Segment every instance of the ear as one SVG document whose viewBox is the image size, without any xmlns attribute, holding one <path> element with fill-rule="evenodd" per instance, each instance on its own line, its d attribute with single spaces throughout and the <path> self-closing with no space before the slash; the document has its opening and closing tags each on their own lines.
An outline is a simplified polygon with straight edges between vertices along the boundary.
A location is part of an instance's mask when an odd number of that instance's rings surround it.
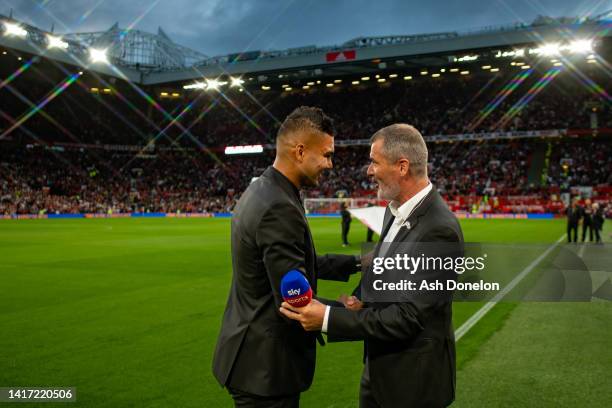
<svg viewBox="0 0 612 408">
<path fill-rule="evenodd" d="M 304 159 L 305 151 L 305 147 L 303 143 L 298 143 L 295 147 L 295 152 L 296 158 L 299 163 L 302 163 Z"/>
<path fill-rule="evenodd" d="M 398 161 L 398 162 L 400 173 L 401 176 L 404 177 L 408 175 L 409 173 L 410 163 L 408 159 L 403 158 Z"/>
</svg>

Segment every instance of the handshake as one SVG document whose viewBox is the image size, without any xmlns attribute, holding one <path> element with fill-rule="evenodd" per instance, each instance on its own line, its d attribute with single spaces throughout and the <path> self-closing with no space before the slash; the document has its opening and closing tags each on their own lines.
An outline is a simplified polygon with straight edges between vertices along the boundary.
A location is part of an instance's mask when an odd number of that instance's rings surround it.
<svg viewBox="0 0 612 408">
<path fill-rule="evenodd" d="M 345 294 L 341 294 L 337 300 L 337 301 L 343 304 L 345 308 L 354 311 L 360 310 L 363 306 L 363 303 L 355 296 L 349 296 Z"/>
<path fill-rule="evenodd" d="M 289 318 L 298 321 L 306 331 L 318 331 L 322 329 L 325 317 L 327 306 L 316 299 L 312 299 L 312 290 L 309 283 L 304 275 L 299 270 L 290 270 L 283 278 L 281 282 L 281 291 L 284 301 L 281 305 L 280 309 L 280 313 Z M 336 300 L 346 308 L 353 311 L 359 310 L 363 307 L 363 303 L 356 297 L 343 294 Z"/>
</svg>

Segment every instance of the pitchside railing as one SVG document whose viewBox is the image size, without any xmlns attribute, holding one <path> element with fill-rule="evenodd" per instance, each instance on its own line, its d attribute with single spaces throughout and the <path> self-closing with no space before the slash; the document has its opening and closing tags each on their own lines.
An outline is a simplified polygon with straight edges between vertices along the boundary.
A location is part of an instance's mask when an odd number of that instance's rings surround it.
<svg viewBox="0 0 612 408">
<path fill-rule="evenodd" d="M 307 214 L 336 214 L 340 212 L 342 203 L 346 204 L 346 208 L 362 208 L 370 206 L 379 206 L 377 205 L 385 206 L 387 202 L 376 199 L 370 198 L 306 198 L 304 201 L 304 207 Z"/>
</svg>

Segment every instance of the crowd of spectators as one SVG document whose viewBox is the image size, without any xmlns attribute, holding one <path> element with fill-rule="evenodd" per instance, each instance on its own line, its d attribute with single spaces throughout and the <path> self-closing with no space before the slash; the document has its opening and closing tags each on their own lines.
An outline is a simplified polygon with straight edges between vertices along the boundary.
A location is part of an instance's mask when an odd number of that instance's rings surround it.
<svg viewBox="0 0 612 408">
<path fill-rule="evenodd" d="M 62 149 L 37 146 L 26 147 L 6 144 L 0 152 L 0 214 L 144 212 L 228 212 L 250 182 L 272 164 L 274 151 L 270 149 L 259 155 L 225 156 L 201 150 L 159 150 L 152 152 L 115 152 L 98 149 Z M 533 196 L 544 198 L 566 192 L 577 186 L 612 186 L 612 140 L 608 138 L 576 141 L 568 138 L 554 141 L 522 139 L 509 141 L 439 143 L 429 145 L 429 177 L 443 196 L 452 201 L 462 197 L 482 197 Z M 372 197 L 375 192 L 375 184 L 367 176 L 369 150 L 367 146 L 336 147 L 334 168 L 323 174 L 319 186 L 305 191 L 306 197 Z M 550 147 L 550 155 L 547 173 L 543 167 Z M 466 201 L 469 208 L 474 199 Z M 537 159 L 539 164 L 531 163 Z"/>
<path fill-rule="evenodd" d="M 179 89 L 178 96 L 159 97 L 161 88 L 143 88 L 109 79 L 105 83 L 88 72 L 51 100 L 48 93 L 67 76 L 61 68 L 35 64 L 1 88 L 0 139 L 0 214 L 143 212 L 229 212 L 248 183 L 272 163 L 274 151 L 268 148 L 262 155 L 224 156 L 224 145 L 272 144 L 279 125 L 287 114 L 300 105 L 319 106 L 336 119 L 336 140 L 367 139 L 379 128 L 397 122 L 411 123 L 425 135 L 450 135 L 499 131 L 577 129 L 589 134 L 580 138 L 492 140 L 430 144 L 430 178 L 446 199 L 457 201 L 457 197 L 536 196 L 543 198 L 580 186 L 610 186 L 612 171 L 612 142 L 607 135 L 612 127 L 611 106 L 607 89 L 594 90 L 568 72 L 562 72 L 523 106 L 517 103 L 541 78 L 544 71 L 534 70 L 512 93 L 507 86 L 522 70 L 495 74 L 488 71 L 466 76 L 445 74 L 438 78 L 416 76 L 411 80 L 396 79 L 380 84 L 372 80 L 353 87 L 347 80 L 328 88 L 324 84 L 288 92 L 279 90 L 263 91 L 257 86 L 246 86 L 242 92 L 232 88 L 225 92 L 189 92 Z M 309 197 L 372 196 L 375 186 L 366 174 L 369 146 L 336 146 L 335 167 L 323 176 L 320 186 L 305 192 Z M 50 101 L 40 111 L 9 132 L 14 122 L 44 100 Z M 583 72 L 597 83 L 605 84 L 605 72 L 589 66 Z M 106 144 L 132 146 L 132 150 L 101 148 Z M 5 79 L 15 67 L 8 64 L 0 69 Z M 594 128 L 604 133 L 593 138 Z M 143 91 L 154 98 L 143 98 Z"/>
</svg>

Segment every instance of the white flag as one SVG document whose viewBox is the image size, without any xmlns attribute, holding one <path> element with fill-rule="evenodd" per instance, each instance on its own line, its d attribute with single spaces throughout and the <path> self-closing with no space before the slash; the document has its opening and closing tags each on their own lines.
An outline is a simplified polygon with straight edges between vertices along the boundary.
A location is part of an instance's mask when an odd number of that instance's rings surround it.
<svg viewBox="0 0 612 408">
<path fill-rule="evenodd" d="M 349 209 L 349 211 L 352 215 L 369 228 L 371 229 L 379 235 L 381 234 L 382 230 L 385 211 L 386 208 L 381 206 L 371 206 L 373 207 L 368 207 L 352 209 Z"/>
</svg>

